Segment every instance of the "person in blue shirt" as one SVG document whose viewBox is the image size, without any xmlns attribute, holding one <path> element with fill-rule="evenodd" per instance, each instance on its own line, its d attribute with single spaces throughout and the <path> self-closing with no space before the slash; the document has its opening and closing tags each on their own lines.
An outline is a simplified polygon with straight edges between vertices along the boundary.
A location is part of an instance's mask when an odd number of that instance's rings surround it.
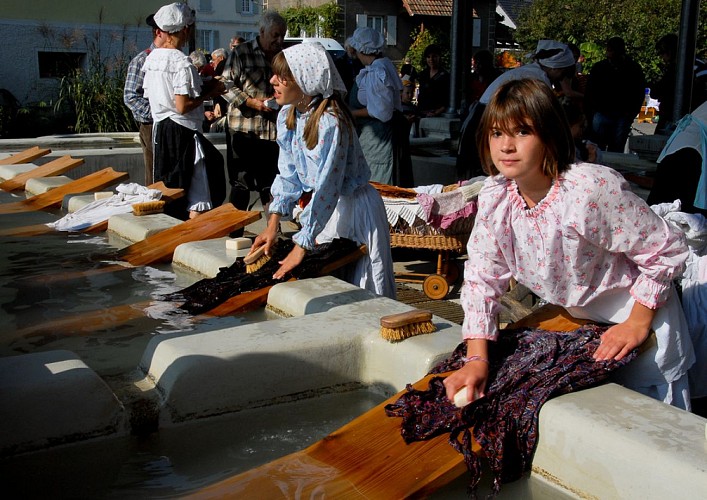
<svg viewBox="0 0 707 500">
<path fill-rule="evenodd" d="M 304 206 L 299 219 L 302 229 L 293 236 L 294 248 L 282 262 L 273 277 L 279 280 L 301 263 L 307 252 L 319 244 L 331 241 L 337 237 L 346 238 L 367 246 L 367 254 L 349 267 L 341 277 L 347 281 L 382 296 L 395 298 L 395 284 L 388 222 L 381 196 L 369 183 L 371 173 L 358 139 L 352 117 L 343 99 L 345 86 L 329 54 L 319 43 L 303 43 L 286 49 L 272 60 L 273 76 L 271 80 L 277 102 L 282 107 L 277 118 L 277 142 L 280 148 L 278 164 L 279 172 L 272 185 L 267 228 L 253 241 L 252 253 L 264 245 L 268 256 L 277 239 L 280 219 L 291 216 L 297 206 Z"/>
</svg>

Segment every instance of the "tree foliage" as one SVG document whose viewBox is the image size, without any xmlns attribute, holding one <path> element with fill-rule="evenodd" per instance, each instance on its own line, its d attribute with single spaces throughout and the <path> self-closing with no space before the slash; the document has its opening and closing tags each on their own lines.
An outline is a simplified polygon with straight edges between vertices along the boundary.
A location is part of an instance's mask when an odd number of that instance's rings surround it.
<svg viewBox="0 0 707 500">
<path fill-rule="evenodd" d="M 605 42 L 612 36 L 621 36 L 626 43 L 628 52 L 643 68 L 649 81 L 659 74 L 659 59 L 655 51 L 655 43 L 662 35 L 678 32 L 682 0 L 594 0 L 590 2 L 583 0 L 535 0 L 520 14 L 514 39 L 523 49 L 532 50 L 540 39 L 553 39 L 578 44 L 587 59 L 587 69 L 604 57 Z M 696 46 L 699 54 L 707 45 L 707 2 L 702 1 L 700 7 L 700 19 Z"/>
<path fill-rule="evenodd" d="M 448 35 L 438 30 L 422 29 L 419 27 L 411 32 L 410 37 L 412 42 L 403 60 L 410 62 L 418 73 L 426 68 L 426 62 L 423 57 L 424 49 L 431 44 L 436 44 L 440 46 L 443 52 L 441 57 L 443 66 L 449 67 L 450 58 L 449 43 L 449 39 Z"/>
<path fill-rule="evenodd" d="M 341 11 L 341 7 L 335 2 L 331 2 L 315 7 L 305 5 L 283 9 L 280 13 L 287 23 L 288 31 L 292 37 L 306 36 L 315 36 L 329 38 L 337 38 L 339 35 L 339 18 Z"/>
</svg>

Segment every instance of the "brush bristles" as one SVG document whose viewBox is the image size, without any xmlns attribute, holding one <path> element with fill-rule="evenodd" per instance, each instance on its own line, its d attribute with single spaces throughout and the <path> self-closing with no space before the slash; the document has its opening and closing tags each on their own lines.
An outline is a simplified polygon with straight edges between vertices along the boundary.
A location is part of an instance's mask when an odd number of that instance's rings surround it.
<svg viewBox="0 0 707 500">
<path fill-rule="evenodd" d="M 163 200 L 159 200 L 155 201 L 141 202 L 132 204 L 132 210 L 134 215 L 138 216 L 158 213 L 162 213 L 164 211 L 165 201 Z"/>
<path fill-rule="evenodd" d="M 436 331 L 436 328 L 432 321 L 424 321 L 422 322 L 409 324 L 393 328 L 381 327 L 381 336 L 386 340 L 393 342 L 401 341 L 413 336 L 432 333 Z"/>
<path fill-rule="evenodd" d="M 271 257 L 265 254 L 262 255 L 262 256 L 252 263 L 246 265 L 246 273 L 250 274 L 257 271 L 270 260 Z"/>
</svg>

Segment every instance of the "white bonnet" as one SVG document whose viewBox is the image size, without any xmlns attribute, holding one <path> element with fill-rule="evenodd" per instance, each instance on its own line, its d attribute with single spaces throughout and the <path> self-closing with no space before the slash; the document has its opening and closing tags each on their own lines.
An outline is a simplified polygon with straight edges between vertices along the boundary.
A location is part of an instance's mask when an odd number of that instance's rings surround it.
<svg viewBox="0 0 707 500">
<path fill-rule="evenodd" d="M 185 3 L 180 2 L 176 2 L 162 7 L 154 14 L 154 21 L 158 28 L 163 31 L 169 33 L 174 33 L 179 31 L 195 22 L 194 14 L 191 8 Z"/>
<path fill-rule="evenodd" d="M 379 31 L 369 27 L 358 27 L 348 41 L 349 45 L 357 51 L 363 54 L 376 54 L 381 52 L 385 43 L 383 36 Z"/>
<path fill-rule="evenodd" d="M 530 55 L 534 58 L 541 64 L 546 67 L 556 69 L 564 68 L 574 66 L 576 61 L 572 52 L 566 44 L 553 40 L 540 40 L 535 51 Z M 542 53 L 550 50 L 551 55 L 547 56 Z"/>
<path fill-rule="evenodd" d="M 334 91 L 346 92 L 346 88 L 342 79 L 332 60 L 331 56 L 319 42 L 297 44 L 283 50 L 283 54 L 298 86 L 306 95 L 311 96 L 321 95 L 326 98 L 332 97 Z"/>
</svg>

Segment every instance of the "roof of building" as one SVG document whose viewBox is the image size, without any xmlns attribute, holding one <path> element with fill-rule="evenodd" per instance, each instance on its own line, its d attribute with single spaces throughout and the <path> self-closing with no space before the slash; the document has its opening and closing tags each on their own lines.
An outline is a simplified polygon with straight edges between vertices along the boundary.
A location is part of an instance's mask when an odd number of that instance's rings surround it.
<svg viewBox="0 0 707 500">
<path fill-rule="evenodd" d="M 453 0 L 402 0 L 402 3 L 409 15 L 444 16 L 448 17 L 452 15 L 452 8 Z"/>
</svg>

